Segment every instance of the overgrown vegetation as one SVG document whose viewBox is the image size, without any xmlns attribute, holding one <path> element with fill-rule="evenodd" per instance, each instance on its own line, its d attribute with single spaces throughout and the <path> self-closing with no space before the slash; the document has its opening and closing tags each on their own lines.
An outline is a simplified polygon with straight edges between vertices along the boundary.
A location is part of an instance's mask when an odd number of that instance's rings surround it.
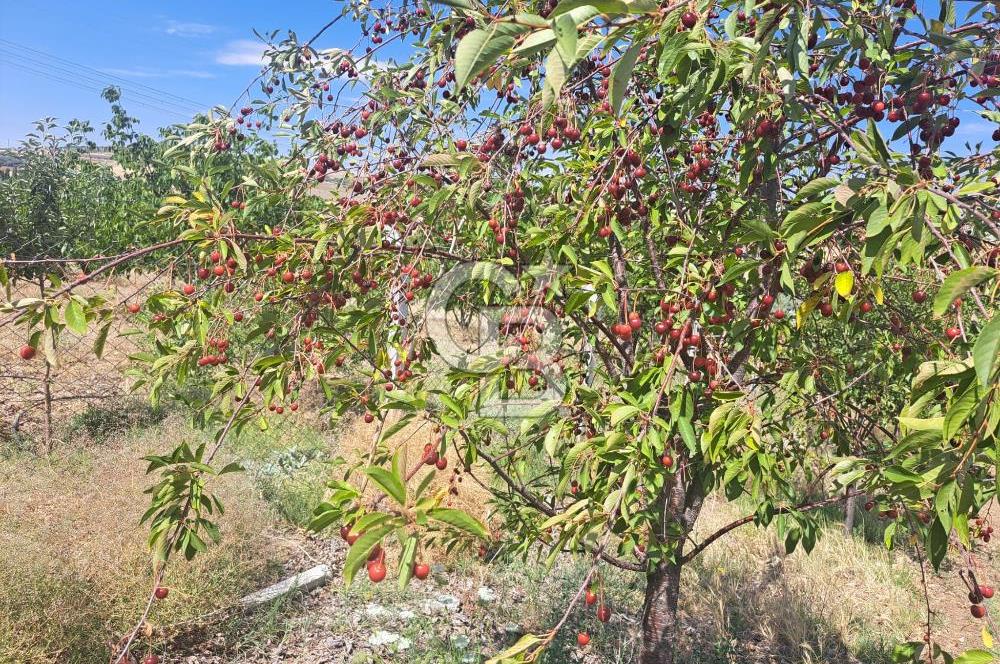
<svg viewBox="0 0 1000 664">
<path fill-rule="evenodd" d="M 20 361 L 58 366 L 63 337 L 100 329 L 94 351 L 100 356 L 117 304 L 80 288 L 131 263 L 178 274 L 126 305 L 150 346 L 132 357 L 136 383 L 155 403 L 181 398 L 202 435 L 150 456 L 151 603 L 159 600 L 177 554 L 196 559 L 221 540 L 222 493 L 244 447 L 250 478 L 284 518 L 303 524 L 325 481 L 325 495 L 307 525 L 317 534 L 337 529 L 350 547 L 341 569 L 348 587 L 361 574 L 375 585 L 394 575 L 401 593 L 443 553 L 522 560 L 526 566 L 583 565 L 518 641 L 490 651 L 489 664 L 523 664 L 558 655 L 573 624 L 578 645 L 651 664 L 675 664 L 687 657 L 738 657 L 758 633 L 779 658 L 978 664 L 995 659 L 992 573 L 978 563 L 990 540 L 1000 458 L 1000 150 L 985 141 L 953 149 L 963 112 L 999 122 L 1000 69 L 993 51 L 1000 21 L 993 7 L 815 0 L 811 3 L 562 1 L 536 7 L 491 0 L 377 7 L 363 1 L 344 3 L 344 17 L 360 22 L 370 43 L 363 55 L 315 46 L 333 21 L 306 42 L 273 34 L 256 97 L 165 131 L 160 142 L 143 139 L 110 92 L 115 118 L 106 129 L 133 181 L 148 176 L 151 189 L 136 190 L 156 236 L 110 248 L 122 257 L 84 259 L 82 276 L 32 260 L 0 266 L 4 320 L 23 331 Z M 68 243 L 79 220 L 73 182 L 94 187 L 80 158 L 85 126 L 55 140 L 45 124 L 4 196 L 30 258 L 45 250 L 27 239 L 51 225 L 59 252 L 89 249 Z M 788 574 L 794 566 L 819 579 L 845 553 L 865 558 L 892 614 L 882 626 L 834 582 L 823 591 L 837 603 L 823 607 Z M 372 428 L 361 455 L 329 454 L 318 441 L 289 445 L 275 425 L 313 396 L 313 409 L 328 421 L 361 421 Z M 982 632 L 974 649 L 943 635 L 929 585 L 943 571 Z M 718 611 L 709 654 L 686 642 L 685 608 L 692 579 L 714 599 L 732 586 L 743 592 Z M 827 539 L 829 508 L 862 504 L 865 540 Z M 444 323 L 448 311 L 471 324 L 483 308 L 491 312 L 491 338 L 469 351 Z M 771 530 L 751 565 L 715 557 L 750 524 Z M 165 639 L 138 614 L 111 656 L 115 664 Z M 591 643 L 622 606 L 637 607 L 635 640 Z M 407 44 L 410 58 L 403 66 L 370 57 L 387 38 Z M 11 282 L 27 278 L 38 284 L 39 297 L 12 298 Z M 613 597 L 602 580 L 627 572 L 639 578 Z M 117 243 L 125 216 L 119 207 L 100 219 Z M 345 109 L 332 85 L 357 88 L 358 102 Z M 424 430 L 421 443 L 398 445 L 396 433 Z M 280 157 L 267 137 L 278 130 L 289 137 Z M 899 554 L 918 573 L 904 576 L 894 566 Z M 876 535 L 889 554 L 867 548 Z"/>
</svg>

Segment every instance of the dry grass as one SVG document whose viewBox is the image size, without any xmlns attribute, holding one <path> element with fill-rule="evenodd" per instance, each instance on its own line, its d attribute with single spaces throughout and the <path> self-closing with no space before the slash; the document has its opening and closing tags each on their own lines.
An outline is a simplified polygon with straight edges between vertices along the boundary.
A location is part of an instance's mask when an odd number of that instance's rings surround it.
<svg viewBox="0 0 1000 664">
<path fill-rule="evenodd" d="M 78 336 L 67 330 L 61 336 L 56 350 L 60 365 L 52 370 L 50 379 L 53 402 L 53 423 L 66 422 L 90 403 L 127 394 L 129 385 L 122 377 L 122 373 L 130 364 L 129 355 L 141 350 L 138 339 L 130 334 L 136 329 L 130 318 L 119 304 L 142 299 L 141 291 L 158 282 L 155 277 L 135 273 L 129 277 L 119 276 L 94 284 L 86 285 L 75 291 L 84 296 L 102 295 L 118 307 L 101 359 L 94 356 L 93 348 L 100 328 L 92 324 L 85 335 Z M 28 341 L 24 328 L 8 323 L 0 326 L 0 409 L 0 435 L 9 435 L 16 419 L 20 431 L 38 443 L 44 438 L 44 405 L 43 388 L 45 373 L 45 362 L 40 351 L 33 360 L 26 362 L 17 357 L 18 349 Z M 38 285 L 20 280 L 12 293 L 12 299 L 38 296 Z M 73 441 L 56 440 L 53 447 L 64 447 Z M 7 319 L 0 315 L 0 323 Z"/>
<path fill-rule="evenodd" d="M 762 650 L 780 657 L 773 661 L 831 662 L 848 661 L 852 652 L 864 662 L 873 662 L 887 646 L 913 636 L 913 629 L 920 621 L 917 570 L 909 559 L 865 542 L 861 537 L 847 538 L 834 523 L 826 532 L 809 555 L 798 549 L 787 557 L 773 530 L 764 531 L 748 526 L 727 535 L 707 550 L 686 575 L 683 611 L 705 625 L 704 636 L 716 643 L 740 641 L 742 648 Z M 716 500 L 707 505 L 697 529 L 706 533 L 741 515 L 733 505 Z"/>
<path fill-rule="evenodd" d="M 413 482 L 413 487 L 423 477 L 425 472 L 434 472 L 435 476 L 428 490 L 428 495 L 441 490 L 447 491 L 453 482 L 458 494 L 448 494 L 445 502 L 448 506 L 462 509 L 482 519 L 488 519 L 490 494 L 486 488 L 467 475 L 458 483 L 453 469 L 461 467 L 461 463 L 454 449 L 449 449 L 446 455 L 448 465 L 445 471 L 438 471 L 432 466 L 426 466 L 426 470 L 418 470 Z M 361 418 L 354 418 L 344 424 L 337 434 L 337 453 L 349 461 L 358 461 L 368 454 L 379 437 L 380 429 L 377 421 L 367 425 Z M 412 422 L 391 437 L 385 444 L 390 451 L 403 450 L 402 458 L 406 469 L 412 469 L 418 465 L 424 452 L 424 445 L 433 442 L 432 424 L 418 417 Z M 488 481 L 482 464 L 477 464 L 472 470 L 473 474 L 484 482 Z M 389 419 L 384 428 L 389 427 L 397 419 Z M 369 487 L 369 494 L 373 495 L 374 488 Z"/>
<path fill-rule="evenodd" d="M 164 449 L 183 428 L 151 430 L 145 437 L 46 460 L 19 456 L 0 462 L 0 662 L 74 662 L 91 664 L 106 659 L 109 645 L 139 615 L 151 581 L 150 559 L 145 542 L 146 528 L 137 522 L 149 499 L 142 492 L 149 483 L 141 455 Z M 172 595 L 156 607 L 152 619 L 156 625 L 171 624 L 225 605 L 274 576 L 278 553 L 265 536 L 273 521 L 244 478 L 234 474 L 221 481 L 218 492 L 229 509 L 221 520 L 224 542 L 189 564 L 178 557 L 171 565 L 167 579 Z"/>
</svg>

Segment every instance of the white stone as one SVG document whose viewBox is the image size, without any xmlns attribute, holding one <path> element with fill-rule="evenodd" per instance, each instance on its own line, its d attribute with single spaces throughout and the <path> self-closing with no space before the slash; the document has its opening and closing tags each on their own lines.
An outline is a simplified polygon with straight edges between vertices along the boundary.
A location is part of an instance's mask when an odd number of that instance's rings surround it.
<svg viewBox="0 0 1000 664">
<path fill-rule="evenodd" d="M 460 600 L 454 596 L 446 594 L 440 594 L 435 599 L 448 610 L 452 612 L 457 612 L 460 608 Z"/>
<path fill-rule="evenodd" d="M 377 647 L 397 643 L 402 637 L 398 634 L 384 630 L 380 630 L 372 634 L 368 639 L 368 643 L 373 646 Z"/>
<path fill-rule="evenodd" d="M 379 618 L 389 616 L 391 612 L 380 605 L 376 604 L 368 604 L 365 609 L 365 614 L 371 618 Z"/>
<path fill-rule="evenodd" d="M 331 570 L 327 565 L 321 564 L 286 579 L 273 585 L 244 597 L 240 601 L 244 606 L 251 607 L 272 601 L 293 590 L 308 591 L 325 585 L 331 577 Z"/>
</svg>

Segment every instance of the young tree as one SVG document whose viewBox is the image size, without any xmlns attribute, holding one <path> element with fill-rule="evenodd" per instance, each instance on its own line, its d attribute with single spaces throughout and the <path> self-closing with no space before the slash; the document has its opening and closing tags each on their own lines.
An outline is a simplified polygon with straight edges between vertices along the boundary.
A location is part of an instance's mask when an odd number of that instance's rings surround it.
<svg viewBox="0 0 1000 664">
<path fill-rule="evenodd" d="M 610 619 L 610 600 L 588 594 L 604 564 L 646 576 L 642 664 L 677 662 L 677 608 L 682 568 L 720 537 L 743 524 L 779 524 L 788 550 L 813 547 L 818 533 L 812 510 L 861 495 L 887 521 L 886 543 L 915 534 L 920 558 L 938 566 L 950 549 L 964 555 L 990 533 L 974 519 L 996 493 L 998 276 L 997 139 L 958 146 L 959 116 L 976 114 L 995 124 L 999 66 L 989 50 L 998 33 L 994 12 L 978 4 L 964 17 L 951 1 L 918 10 L 914 3 L 651 2 L 647 0 L 562 0 L 538 8 L 474 0 L 447 0 L 446 6 L 348 7 L 367 35 L 363 53 L 319 49 L 292 36 L 271 46 L 260 101 L 192 125 L 170 151 L 190 179 L 191 195 L 169 197 L 159 216 L 186 229 L 176 241 L 199 247 L 200 281 L 152 296 L 144 305 L 156 344 L 146 372 L 155 396 L 169 378 L 212 382 L 208 421 L 220 423 L 217 440 L 292 402 L 305 382 L 319 383 L 335 415 L 359 408 L 385 425 L 369 456 L 334 483 L 314 522 L 316 530 L 337 524 L 352 545 L 344 569 L 349 582 L 366 562 L 371 581 L 386 578 L 384 539 L 397 539 L 399 583 L 423 576 L 427 545 L 460 545 L 588 555 L 595 565 L 565 611 L 596 599 L 598 620 Z M 165 476 L 154 492 L 152 541 L 164 558 L 171 549 L 194 555 L 214 532 L 203 497 L 214 451 L 184 447 L 152 462 Z M 453 478 L 490 469 L 496 519 L 486 524 L 425 492 L 430 476 L 445 469 L 448 449 L 463 461 Z M 288 152 L 234 183 L 217 167 L 251 130 L 252 119 L 295 133 Z M 471 356 L 439 333 L 448 312 L 489 308 L 500 342 Z M 713 494 L 755 503 L 754 513 L 698 540 L 694 528 L 705 500 Z M 420 467 L 406 468 L 391 436 L 416 418 L 435 427 Z M 492 661 L 529 662 L 553 639 L 555 631 L 524 638 Z M 904 646 L 901 657 L 951 661 L 934 643 L 929 618 L 925 642 Z M 257 208 L 278 203 L 286 212 L 265 234 L 246 230 Z M 404 66 L 377 59 L 395 41 L 413 50 Z M 969 577 L 973 616 L 989 618 L 976 577 Z M 13 304 L 24 321 L 40 326 L 42 304 Z M 334 197 L 317 204 L 314 188 L 333 179 Z M 350 87 L 363 101 L 341 105 L 341 93 Z"/>
</svg>

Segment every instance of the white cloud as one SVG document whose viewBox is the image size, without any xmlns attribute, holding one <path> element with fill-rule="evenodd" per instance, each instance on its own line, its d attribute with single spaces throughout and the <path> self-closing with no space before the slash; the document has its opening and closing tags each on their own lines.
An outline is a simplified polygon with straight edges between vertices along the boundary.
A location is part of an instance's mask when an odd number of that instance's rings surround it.
<svg viewBox="0 0 1000 664">
<path fill-rule="evenodd" d="M 262 43 L 250 40 L 235 40 L 227 43 L 216 55 L 215 60 L 218 64 L 239 66 L 248 65 L 253 65 L 258 66 L 262 64 L 266 45 Z"/>
<path fill-rule="evenodd" d="M 113 68 L 105 69 L 106 72 L 114 75 L 135 78 L 186 78 L 209 79 L 217 77 L 213 73 L 199 70 L 195 70 L 175 69 L 167 70 L 139 67 L 141 68 Z"/>
<path fill-rule="evenodd" d="M 166 34 L 181 37 L 195 37 L 209 35 L 216 31 L 216 27 L 211 25 L 193 22 L 182 22 L 170 19 L 166 21 L 163 29 Z"/>
</svg>

